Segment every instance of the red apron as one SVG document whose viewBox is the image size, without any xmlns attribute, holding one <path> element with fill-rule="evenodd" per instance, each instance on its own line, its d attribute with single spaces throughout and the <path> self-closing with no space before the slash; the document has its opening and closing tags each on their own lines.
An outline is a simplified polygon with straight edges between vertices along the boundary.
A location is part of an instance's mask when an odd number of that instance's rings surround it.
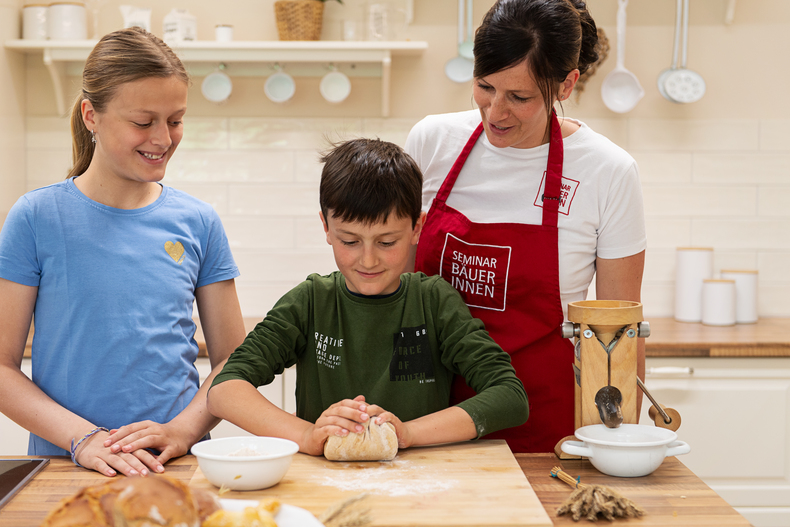
<svg viewBox="0 0 790 527">
<path fill-rule="evenodd" d="M 512 452 L 552 452 L 557 441 L 574 432 L 574 402 L 573 347 L 569 339 L 562 338 L 560 328 L 563 321 L 559 283 L 557 222 L 563 159 L 563 144 L 559 122 L 553 112 L 543 202 L 542 225 L 510 223 L 474 223 L 457 210 L 447 206 L 446 201 L 467 158 L 483 130 L 482 122 L 472 135 L 448 174 L 430 208 L 417 249 L 415 269 L 430 275 L 441 275 L 458 290 L 474 316 L 481 319 L 490 335 L 511 357 L 512 363 L 527 392 L 530 410 L 528 421 L 523 425 L 487 435 L 486 439 L 506 439 Z M 452 390 L 451 405 L 474 396 L 462 377 L 456 376 Z"/>
</svg>

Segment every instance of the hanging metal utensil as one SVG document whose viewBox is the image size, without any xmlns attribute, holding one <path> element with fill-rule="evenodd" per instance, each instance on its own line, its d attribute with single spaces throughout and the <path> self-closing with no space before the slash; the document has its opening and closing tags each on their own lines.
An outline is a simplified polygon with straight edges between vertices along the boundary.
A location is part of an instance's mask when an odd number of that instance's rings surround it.
<svg viewBox="0 0 790 527">
<path fill-rule="evenodd" d="M 686 68 L 687 60 L 689 0 L 683 0 L 683 32 L 682 59 L 680 68 L 668 74 L 664 83 L 664 88 L 671 101 L 679 103 L 690 103 L 695 102 L 702 98 L 706 90 L 706 85 L 704 80 L 700 74 Z"/>
<path fill-rule="evenodd" d="M 625 49 L 626 19 L 626 8 L 629 0 L 618 0 L 617 25 L 617 58 L 616 67 L 604 78 L 601 89 L 601 93 L 604 104 L 612 111 L 620 113 L 625 113 L 632 110 L 644 95 L 644 91 L 636 76 L 624 67 Z"/>
<path fill-rule="evenodd" d="M 458 32 L 458 56 L 451 59 L 445 64 L 445 73 L 448 78 L 454 82 L 460 83 L 464 83 L 472 80 L 473 76 L 474 63 L 471 59 L 471 49 L 473 46 L 471 40 L 471 6 L 469 9 L 469 37 L 465 33 L 464 17 L 465 5 L 465 0 L 459 0 L 458 11 L 459 9 Z M 472 0 L 469 0 L 470 7 Z M 469 57 L 464 55 L 470 55 Z"/>
<path fill-rule="evenodd" d="M 622 411 L 622 405 L 623 397 L 621 391 L 616 387 L 611 385 L 611 354 L 618 342 L 620 337 L 618 336 L 607 345 L 598 339 L 598 341 L 607 353 L 607 385 L 600 388 L 596 393 L 594 400 L 596 406 L 602 423 L 608 428 L 617 428 L 623 423 L 624 419 Z"/>
<path fill-rule="evenodd" d="M 673 46 L 673 55 L 671 67 L 664 70 L 660 73 L 657 82 L 658 89 L 662 96 L 671 102 L 677 102 L 667 94 L 665 86 L 667 77 L 677 69 L 678 65 L 678 58 L 680 43 L 682 18 L 683 20 L 682 9 L 683 0 L 677 0 L 676 9 L 676 13 L 675 30 Z"/>
<path fill-rule="evenodd" d="M 672 408 L 665 407 L 657 402 L 647 389 L 643 382 L 637 376 L 637 384 L 652 403 L 648 413 L 650 419 L 654 421 L 655 425 L 661 428 L 665 428 L 673 431 L 677 431 L 681 423 L 681 418 L 679 412 Z"/>
</svg>

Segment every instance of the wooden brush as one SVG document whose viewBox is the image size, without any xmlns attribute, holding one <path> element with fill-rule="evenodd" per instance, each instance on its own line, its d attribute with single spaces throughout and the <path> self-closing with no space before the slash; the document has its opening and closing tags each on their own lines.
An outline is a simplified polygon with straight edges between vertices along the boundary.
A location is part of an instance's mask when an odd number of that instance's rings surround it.
<svg viewBox="0 0 790 527">
<path fill-rule="evenodd" d="M 644 514 L 644 510 L 628 499 L 613 490 L 601 485 L 584 485 L 558 467 L 554 467 L 551 471 L 551 476 L 561 480 L 575 489 L 573 493 L 565 500 L 557 510 L 558 517 L 569 513 L 575 522 L 584 517 L 590 521 L 597 521 L 599 514 L 610 521 L 619 518 L 637 517 Z"/>
</svg>

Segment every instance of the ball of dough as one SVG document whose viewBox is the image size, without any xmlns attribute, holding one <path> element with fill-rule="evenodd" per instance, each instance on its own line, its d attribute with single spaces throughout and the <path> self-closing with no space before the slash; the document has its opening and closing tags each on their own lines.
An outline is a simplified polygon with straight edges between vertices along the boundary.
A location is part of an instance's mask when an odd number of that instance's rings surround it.
<svg viewBox="0 0 790 527">
<path fill-rule="evenodd" d="M 350 432 L 346 437 L 330 436 L 325 444 L 324 455 L 326 459 L 334 461 L 390 461 L 396 456 L 398 449 L 398 441 L 394 426 L 388 422 L 379 425 L 372 422 L 373 417 L 363 424 L 364 430 L 359 433 Z"/>
</svg>

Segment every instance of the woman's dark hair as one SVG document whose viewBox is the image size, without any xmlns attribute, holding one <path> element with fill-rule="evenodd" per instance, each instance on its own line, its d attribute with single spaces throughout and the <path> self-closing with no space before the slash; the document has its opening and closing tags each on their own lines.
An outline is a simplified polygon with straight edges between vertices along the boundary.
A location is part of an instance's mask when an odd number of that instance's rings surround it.
<svg viewBox="0 0 790 527">
<path fill-rule="evenodd" d="M 487 13 L 475 35 L 474 44 L 474 76 L 478 79 L 514 66 L 526 60 L 544 99 L 548 114 L 552 109 L 554 101 L 557 97 L 560 84 L 572 70 L 577 69 L 582 74 L 599 59 L 597 28 L 583 0 L 498 0 Z"/>
<path fill-rule="evenodd" d="M 382 140 L 361 138 L 338 143 L 320 159 L 324 164 L 321 177 L 319 198 L 321 210 L 326 221 L 331 216 L 346 222 L 359 222 L 370 224 L 386 222 L 390 213 L 394 213 L 397 217 L 411 219 L 413 228 L 421 215 L 422 173 L 414 160 L 399 146 Z"/>
<path fill-rule="evenodd" d="M 138 26 L 115 31 L 104 36 L 96 45 L 87 59 L 82 76 L 82 89 L 76 99 L 71 115 L 72 148 L 73 166 L 66 179 L 77 176 L 85 172 L 90 164 L 94 151 L 92 135 L 83 122 L 81 106 L 83 100 L 89 100 L 96 112 L 103 112 L 116 94 L 118 87 L 126 83 L 152 77 L 165 78 L 173 76 L 189 84 L 190 78 L 182 63 L 172 50 L 162 40 Z"/>
</svg>

